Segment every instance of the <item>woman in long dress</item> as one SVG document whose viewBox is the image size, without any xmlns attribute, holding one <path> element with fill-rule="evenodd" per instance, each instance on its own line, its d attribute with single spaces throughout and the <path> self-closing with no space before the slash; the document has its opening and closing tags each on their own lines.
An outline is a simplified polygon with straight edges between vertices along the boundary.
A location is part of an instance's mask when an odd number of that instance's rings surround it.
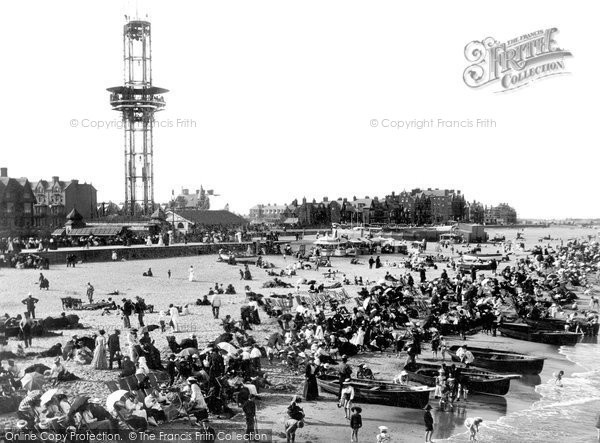
<svg viewBox="0 0 600 443">
<path fill-rule="evenodd" d="M 354 344 L 360 351 L 364 345 L 365 336 L 365 332 L 362 326 L 361 326 L 353 336 L 350 341 L 353 345 Z"/>
<path fill-rule="evenodd" d="M 191 282 L 195 281 L 194 280 L 194 270 L 193 265 L 191 265 L 188 272 L 189 272 L 188 280 Z"/>
<path fill-rule="evenodd" d="M 324 340 L 324 335 L 323 326 L 320 324 L 319 323 L 316 327 L 314 335 L 315 340 L 320 341 Z"/>
<path fill-rule="evenodd" d="M 127 348 L 128 354 L 132 362 L 136 363 L 138 359 L 138 354 L 136 351 L 136 346 L 139 346 L 139 341 L 137 335 L 137 330 L 135 328 L 128 330 L 127 337 Z"/>
<path fill-rule="evenodd" d="M 304 396 L 306 401 L 316 400 L 318 397 L 318 389 L 317 378 L 319 370 L 319 367 L 317 363 L 312 361 L 307 364 L 305 373 Z"/>
<path fill-rule="evenodd" d="M 108 365 L 106 355 L 106 344 L 105 331 L 100 329 L 99 334 L 96 338 L 95 344 L 94 355 L 91 364 L 95 369 L 107 369 Z"/>
</svg>

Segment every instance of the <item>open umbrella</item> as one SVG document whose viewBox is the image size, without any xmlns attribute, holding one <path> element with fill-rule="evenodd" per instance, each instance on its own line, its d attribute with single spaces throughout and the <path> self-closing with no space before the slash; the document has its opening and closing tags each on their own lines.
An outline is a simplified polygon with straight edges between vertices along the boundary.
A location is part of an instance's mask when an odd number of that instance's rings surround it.
<svg viewBox="0 0 600 443">
<path fill-rule="evenodd" d="M 114 404 L 118 401 L 122 399 L 124 395 L 128 394 L 128 391 L 122 389 L 120 390 L 115 391 L 108 395 L 106 402 L 107 410 L 112 411 L 114 408 Z"/>
<path fill-rule="evenodd" d="M 183 350 L 177 355 L 182 356 L 188 356 L 192 355 L 199 354 L 199 353 L 198 349 L 190 347 Z"/>
<path fill-rule="evenodd" d="M 37 372 L 32 372 L 26 374 L 20 381 L 23 388 L 29 391 L 41 389 L 46 381 L 45 377 L 41 374 Z"/>
<path fill-rule="evenodd" d="M 50 370 L 51 368 L 45 365 L 40 363 L 36 363 L 26 368 L 24 371 L 25 374 L 36 372 L 40 374 L 43 374 L 46 370 Z"/>
<path fill-rule="evenodd" d="M 73 413 L 78 412 L 79 409 L 86 405 L 89 399 L 89 397 L 85 396 L 77 396 L 73 401 L 70 408 L 70 412 Z"/>
<path fill-rule="evenodd" d="M 231 344 L 226 342 L 222 342 L 217 345 L 219 348 L 224 350 L 231 354 L 235 353 L 237 350 L 237 348 Z"/>
<path fill-rule="evenodd" d="M 52 389 L 47 390 L 49 391 L 44 392 L 40 399 L 40 404 L 43 405 L 51 400 L 58 391 L 58 389 L 54 388 Z"/>
</svg>

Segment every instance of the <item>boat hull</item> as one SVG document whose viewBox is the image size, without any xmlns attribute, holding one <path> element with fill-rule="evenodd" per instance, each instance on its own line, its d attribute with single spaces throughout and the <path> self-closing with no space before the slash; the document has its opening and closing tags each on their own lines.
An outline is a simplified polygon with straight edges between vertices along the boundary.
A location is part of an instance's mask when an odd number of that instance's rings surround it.
<svg viewBox="0 0 600 443">
<path fill-rule="evenodd" d="M 502 396 L 507 394 L 510 388 L 510 381 L 514 378 L 521 378 L 517 375 L 505 375 L 497 374 L 473 367 L 464 368 L 463 378 L 469 392 Z M 438 374 L 440 366 L 432 364 L 421 364 L 417 363 L 417 368 L 413 371 L 407 370 L 409 377 L 409 381 L 412 381 L 424 384 L 428 386 L 435 386 L 435 378 Z"/>
<path fill-rule="evenodd" d="M 498 372 L 528 374 L 539 374 L 543 370 L 544 358 L 538 357 L 534 357 L 522 354 L 512 353 L 508 351 L 500 351 L 491 349 L 471 347 L 469 345 L 469 349 L 473 354 L 475 358 L 473 364 L 478 367 L 492 370 Z M 453 361 L 458 362 L 461 359 L 456 356 L 456 352 L 459 346 L 452 346 L 448 351 Z"/>
<path fill-rule="evenodd" d="M 541 330 L 535 330 L 527 325 L 509 325 L 505 324 L 498 327 L 498 329 L 502 335 L 508 337 L 523 340 L 548 344 L 560 346 L 565 345 L 576 345 L 581 339 L 583 335 L 571 332 Z"/>
<path fill-rule="evenodd" d="M 351 383 L 355 391 L 354 401 L 359 402 L 401 407 L 422 409 L 429 403 L 430 395 L 433 389 L 424 387 L 403 387 L 389 383 L 366 380 L 359 380 L 353 379 Z M 333 394 L 337 397 L 339 394 L 339 385 L 337 377 L 327 377 L 316 379 L 321 391 Z"/>
<path fill-rule="evenodd" d="M 253 263 L 255 263 L 258 257 L 254 255 L 250 256 L 239 256 L 233 255 L 234 260 L 236 264 Z M 229 262 L 231 256 L 227 254 L 219 254 L 219 257 L 222 262 Z"/>
<path fill-rule="evenodd" d="M 524 319 L 525 323 L 539 330 L 556 331 L 563 331 L 565 327 L 566 323 L 563 319 L 558 319 L 546 318 L 548 319 L 534 320 L 528 319 Z"/>
</svg>

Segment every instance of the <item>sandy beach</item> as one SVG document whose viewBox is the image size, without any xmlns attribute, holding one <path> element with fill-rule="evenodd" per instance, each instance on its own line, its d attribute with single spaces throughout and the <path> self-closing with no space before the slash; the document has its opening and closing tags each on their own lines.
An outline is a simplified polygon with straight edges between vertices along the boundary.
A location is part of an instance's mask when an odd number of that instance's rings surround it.
<svg viewBox="0 0 600 443">
<path fill-rule="evenodd" d="M 201 347 L 210 342 L 222 332 L 221 321 L 212 318 L 209 306 L 195 306 L 195 300 L 203 296 L 216 283 L 233 283 L 237 295 L 224 295 L 221 318 L 228 314 L 235 318 L 240 317 L 240 306 L 245 302 L 244 285 L 249 285 L 252 291 L 268 296 L 273 293 L 282 294 L 292 291 L 284 289 L 262 289 L 262 284 L 269 279 L 265 271 L 251 266 L 253 281 L 240 281 L 239 267 L 217 262 L 215 254 L 195 257 L 82 264 L 72 268 L 53 266 L 43 274 L 50 280 L 50 291 L 40 291 L 36 283 L 40 271 L 32 270 L 0 269 L 0 312 L 14 315 L 24 311 L 21 301 L 30 292 L 39 299 L 36 312 L 38 318 L 61 315 L 62 309 L 60 297 L 71 296 L 84 299 L 87 281 L 95 287 L 94 300 L 108 299 L 110 292 L 118 290 L 120 294 L 116 298 L 141 296 L 154 307 L 154 313 L 145 315 L 145 324 L 158 324 L 158 311 L 167 309 L 169 304 L 190 305 L 191 314 L 181 318 L 182 332 L 176 333 L 177 341 L 195 333 Z M 466 441 L 464 419 L 478 415 L 488 422 L 526 408 L 540 398 L 533 386 L 549 381 L 554 372 L 563 369 L 567 376 L 575 370 L 575 365 L 558 352 L 556 347 L 501 337 L 478 334 L 467 338 L 468 344 L 515 350 L 546 357 L 544 369 L 539 377 L 526 377 L 512 382 L 510 392 L 504 397 L 471 395 L 465 406 L 459 406 L 452 412 L 433 411 L 435 424 L 434 441 L 451 437 L 459 441 Z M 387 425 L 394 441 L 415 442 L 424 440 L 423 411 L 374 405 L 361 405 L 363 409 L 363 427 L 360 432 L 361 441 L 374 441 L 378 426 Z M 297 433 L 297 441 L 326 442 L 350 441 L 350 428 L 333 396 L 322 394 L 320 401 L 303 403 L 306 414 L 306 426 Z M 273 384 L 291 384 L 296 388 L 284 391 L 268 390 L 260 393 L 258 419 L 260 427 L 273 428 L 274 441 L 286 441 L 283 432 L 283 413 L 292 395 L 302 393 L 303 375 L 292 374 L 281 363 L 270 366 L 266 362 L 262 364 Z M 100 329 L 110 332 L 116 328 L 123 330 L 121 318 L 117 314 L 101 315 L 103 311 L 75 311 L 86 330 L 64 330 L 62 337 L 34 338 L 32 352 L 42 351 L 58 342 L 65 343 L 74 334 L 90 334 Z M 359 265 L 352 265 L 349 258 L 332 258 L 332 269 L 338 270 L 338 281 L 345 274 L 351 281 L 356 275 L 372 281 L 380 279 L 388 270 L 392 275 L 404 273 L 405 269 L 392 266 L 406 258 L 400 255 L 382 255 L 383 268 L 370 270 L 367 263 L 369 256 L 361 256 Z M 117 371 L 99 371 L 69 362 L 67 368 L 82 379 L 76 382 L 64 383 L 60 386 L 68 393 L 83 393 L 95 397 L 105 398 L 108 393 L 103 381 L 114 380 L 118 375 Z M 376 374 L 376 378 L 390 379 L 397 374 L 406 355 L 364 353 L 351 358 L 349 362 L 355 369 L 360 363 L 367 363 Z M 593 229 L 525 229 L 527 250 L 545 235 L 564 239 L 597 234 Z M 278 329 L 277 322 L 260 311 L 262 323 L 249 332 L 262 344 L 266 336 Z M 322 268 L 318 270 L 300 271 L 297 276 L 282 279 L 295 284 L 300 277 L 324 281 Z M 151 335 L 164 358 L 170 353 L 164 334 L 154 330 Z M 268 255 L 267 260 L 273 262 L 277 268 L 284 267 L 293 259 Z M 215 420 L 212 425 L 217 429 L 230 426 L 230 421 Z M 516 230 L 503 229 L 498 231 L 514 241 Z M 191 264 L 195 269 L 195 281 L 189 283 L 187 270 Z M 355 297 L 359 286 L 343 286 L 350 296 Z M 420 358 L 433 361 L 428 343 Z M 499 248 L 484 244 L 482 253 L 495 251 Z M 141 276 L 150 266 L 154 275 L 151 279 Z M 232 420 L 242 427 L 243 414 L 238 414 Z M 442 271 L 441 265 L 437 271 L 427 270 L 429 279 Z M 449 345 L 461 342 L 456 336 L 448 339 Z M 13 417 L 5 416 L 0 423 L 10 423 Z M 436 244 L 428 245 L 428 252 L 434 253 Z M 9 340 L 9 347 L 16 347 L 17 341 Z M 48 366 L 51 359 L 37 359 Z M 32 362 L 19 361 L 23 368 Z M 137 326 L 137 320 L 132 316 L 132 326 Z M 580 305 L 586 305 L 586 299 L 580 298 Z M 519 251 L 513 258 L 525 254 Z M 347 306 L 355 306 L 352 299 Z"/>
</svg>

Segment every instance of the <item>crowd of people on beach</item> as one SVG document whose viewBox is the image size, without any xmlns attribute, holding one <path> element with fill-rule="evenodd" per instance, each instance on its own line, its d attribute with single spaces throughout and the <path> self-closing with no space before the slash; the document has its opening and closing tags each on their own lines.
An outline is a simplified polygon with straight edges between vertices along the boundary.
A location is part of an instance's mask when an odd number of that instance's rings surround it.
<svg viewBox="0 0 600 443">
<path fill-rule="evenodd" d="M 590 298 L 589 309 L 581 309 L 576 292 L 571 288 L 579 288 L 586 296 L 591 294 L 591 283 L 597 281 L 600 270 L 600 244 L 590 241 L 572 240 L 555 247 L 536 247 L 529 254 L 517 259 L 513 265 L 491 270 L 487 275 L 474 269 L 449 275 L 450 263 L 437 278 L 428 280 L 425 266 L 417 266 L 418 282 L 410 272 L 394 276 L 387 272 L 384 278 L 368 289 L 364 286 L 358 293 L 357 305 L 350 310 L 329 298 L 329 307 L 317 297 L 308 301 L 299 302 L 294 312 L 272 312 L 281 327 L 280 337 L 269 339 L 267 355 L 284 351 L 291 369 L 305 367 L 305 400 L 318 399 L 317 377 L 324 374 L 339 374 L 340 406 L 344 407 L 346 418 L 351 416 L 352 390 L 345 388 L 353 371 L 348 371 L 347 357 L 366 351 L 376 352 L 390 350 L 406 353 L 407 357 L 404 367 L 409 370 L 421 353 L 424 343 L 429 343 L 433 359 L 442 359 L 434 396 L 439 399 L 441 409 L 448 403 L 451 411 L 455 402 L 467 399 L 469 389 L 456 365 L 444 365 L 447 347 L 445 335 L 457 335 L 464 340 L 468 334 L 479 331 L 496 336 L 498 326 L 509 320 L 554 318 L 564 320 L 564 330 L 597 336 L 600 301 L 595 297 Z M 464 346 L 457 351 L 458 358 L 467 366 L 473 362 L 473 354 Z M 469 433 L 474 440 L 481 420 L 477 418 L 468 421 Z M 343 358 L 338 365 L 338 357 L 343 354 Z M 329 308 L 332 315 L 324 315 Z"/>
<path fill-rule="evenodd" d="M 393 275 L 389 270 L 374 284 L 362 286 L 363 279 L 353 278 L 357 294 L 353 307 L 346 291 L 335 292 L 341 285 L 348 289 L 353 283 L 344 277 L 341 284 L 333 288 L 305 279 L 293 286 L 306 285 L 308 296 L 297 297 L 295 307 L 274 306 L 261 295 L 245 286 L 246 302 L 241 308 L 239 321 L 227 315 L 222 321 L 223 332 L 202 349 L 194 335 L 179 341 L 173 336 L 166 336 L 170 352 L 164 359 L 150 334 L 154 330 L 175 333 L 181 332 L 180 317 L 190 308 L 171 305 L 159 312 L 158 325 L 146 325 L 144 317 L 148 309 L 143 298 L 123 299 L 106 311 L 122 317 L 125 343 L 121 344 L 121 330 L 99 330 L 91 337 L 73 336 L 65 346 L 53 346 L 42 355 L 54 358 L 54 367 L 41 370 L 40 375 L 53 387 L 76 376 L 66 370 L 64 362 L 88 365 L 97 370 L 118 370 L 119 378 L 106 403 L 96 398 L 66 397 L 58 390 L 50 397 L 38 389 L 30 389 L 18 408 L 21 429 L 100 429 L 116 432 L 121 428 L 141 429 L 183 418 L 204 429 L 209 429 L 209 415 L 233 416 L 231 404 L 237 405 L 245 415 L 247 435 L 256 431 L 256 395 L 271 383 L 261 365 L 279 363 L 305 380 L 302 396 L 306 402 L 320 400 L 318 378 L 326 375 L 335 376 L 339 383 L 338 402 L 351 429 L 351 441 L 357 441 L 362 422 L 362 408 L 354 404 L 353 378 L 373 379 L 373 372 L 364 364 L 353 369 L 350 361 L 359 354 L 390 351 L 407 357 L 394 382 L 408 385 L 407 373 L 428 344 L 432 358 L 440 363 L 434 394 L 441 408 L 468 399 L 468 388 L 457 365 L 445 365 L 448 334 L 464 339 L 475 331 L 482 331 L 492 337 L 503 322 L 517 318 L 536 320 L 551 318 L 564 320 L 564 330 L 597 336 L 600 301 L 592 295 L 591 282 L 600 276 L 600 246 L 597 242 L 573 240 L 557 246 L 539 246 L 513 263 L 486 273 L 454 268 L 447 262 L 438 277 L 429 278 L 426 264 L 411 265 Z M 305 425 L 305 413 L 299 396 L 295 396 L 287 409 L 285 432 L 288 443 L 295 441 L 295 433 Z M 37 299 L 30 294 L 23 301 L 27 311 L 19 321 L 24 347 L 30 346 Z M 233 286 L 215 285 L 197 304 L 211 307 L 213 319 L 219 319 L 222 295 L 235 293 Z M 248 331 L 261 322 L 259 312 L 260 308 L 280 326 L 260 344 Z M 12 358 L 4 370 L 14 389 L 18 389 L 20 373 Z M 434 425 L 430 404 L 424 410 L 425 440 L 431 441 Z M 466 423 L 471 440 L 475 440 L 482 420 L 471 416 Z M 465 345 L 456 352 L 462 363 L 470 365 L 474 356 Z M 376 441 L 390 441 L 389 429 L 381 425 Z M 592 297 L 583 310 L 578 302 L 578 290 Z M 86 289 L 89 302 L 93 304 L 94 288 L 89 282 Z M 138 327 L 133 327 L 130 318 L 136 315 Z M 239 268 L 243 280 L 249 268 Z M 374 258 L 370 266 L 381 267 Z"/>
</svg>

